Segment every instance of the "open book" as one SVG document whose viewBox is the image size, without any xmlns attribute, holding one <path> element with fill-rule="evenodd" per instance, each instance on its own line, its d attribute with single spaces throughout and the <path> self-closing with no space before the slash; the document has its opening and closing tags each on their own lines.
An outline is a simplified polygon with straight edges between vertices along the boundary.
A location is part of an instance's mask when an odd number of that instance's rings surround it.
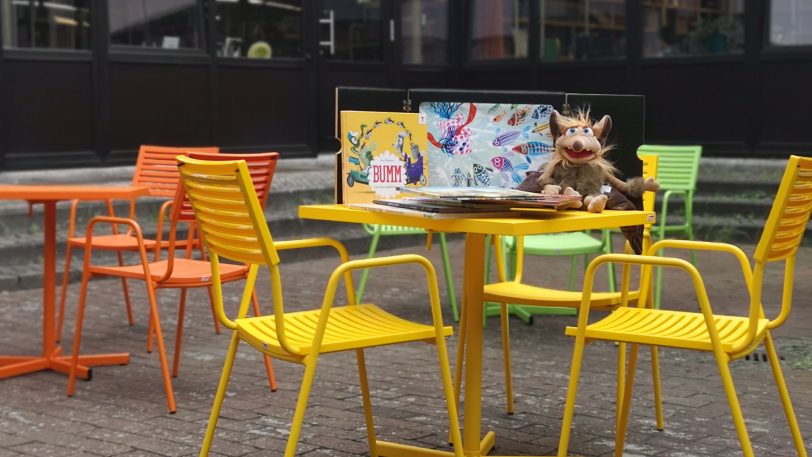
<svg viewBox="0 0 812 457">
<path fill-rule="evenodd" d="M 581 196 L 563 195 L 551 195 L 534 193 L 518 190 L 490 186 L 492 187 L 430 187 L 401 189 L 404 194 L 413 196 L 406 199 L 413 204 L 459 206 L 488 211 L 488 207 L 504 209 L 511 208 L 545 208 L 564 209 L 570 207 L 581 199 Z M 380 200 L 376 203 L 388 204 Z"/>
</svg>

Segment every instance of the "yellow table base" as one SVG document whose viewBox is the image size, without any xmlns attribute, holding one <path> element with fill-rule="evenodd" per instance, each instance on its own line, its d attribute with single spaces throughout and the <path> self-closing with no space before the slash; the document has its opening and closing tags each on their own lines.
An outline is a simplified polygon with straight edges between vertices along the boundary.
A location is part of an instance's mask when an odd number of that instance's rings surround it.
<svg viewBox="0 0 812 457">
<path fill-rule="evenodd" d="M 453 451 L 447 451 L 431 449 L 383 441 L 376 441 L 378 452 L 380 456 L 391 457 L 441 457 L 454 456 Z M 488 455 L 495 443 L 495 435 L 492 431 L 487 433 L 480 443 L 479 456 L 483 456 Z"/>
</svg>

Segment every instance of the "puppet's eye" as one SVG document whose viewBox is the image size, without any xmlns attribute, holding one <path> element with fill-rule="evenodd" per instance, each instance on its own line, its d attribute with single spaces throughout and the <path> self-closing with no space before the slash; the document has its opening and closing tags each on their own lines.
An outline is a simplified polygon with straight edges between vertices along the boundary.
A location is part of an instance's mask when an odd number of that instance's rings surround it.
<svg viewBox="0 0 812 457">
<path fill-rule="evenodd" d="M 573 127 L 572 127 L 567 130 L 566 135 L 569 136 L 575 135 L 577 131 L 577 129 Z"/>
<path fill-rule="evenodd" d="M 584 128 L 583 129 L 583 133 L 587 135 L 594 136 L 592 129 L 588 127 Z"/>
</svg>

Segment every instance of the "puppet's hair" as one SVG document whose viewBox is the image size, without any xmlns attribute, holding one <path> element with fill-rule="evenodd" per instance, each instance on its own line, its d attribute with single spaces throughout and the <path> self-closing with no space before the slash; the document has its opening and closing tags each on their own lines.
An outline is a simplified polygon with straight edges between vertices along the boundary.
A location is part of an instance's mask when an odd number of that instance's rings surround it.
<svg viewBox="0 0 812 457">
<path fill-rule="evenodd" d="M 584 109 L 578 108 L 572 116 L 559 115 L 556 120 L 558 125 L 561 130 L 565 130 L 571 127 L 590 127 L 594 124 L 591 118 L 589 108 Z M 614 174 L 617 170 L 612 163 L 604 158 L 605 154 L 614 148 L 614 145 L 601 145 L 600 149 L 596 154 L 596 158 L 589 162 L 603 171 L 608 174 Z M 556 146 L 554 155 L 545 167 L 545 172 L 550 169 L 550 174 L 554 168 L 558 166 L 565 168 L 571 166 L 570 162 L 566 160 L 562 152 Z"/>
</svg>

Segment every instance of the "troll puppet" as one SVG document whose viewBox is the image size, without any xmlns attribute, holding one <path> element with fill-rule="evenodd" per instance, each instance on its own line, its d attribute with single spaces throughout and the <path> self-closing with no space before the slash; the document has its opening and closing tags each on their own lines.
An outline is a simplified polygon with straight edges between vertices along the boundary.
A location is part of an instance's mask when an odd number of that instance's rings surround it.
<svg viewBox="0 0 812 457">
<path fill-rule="evenodd" d="M 616 169 L 604 156 L 613 146 L 605 144 L 612 127 L 612 120 L 607 114 L 597 122 L 593 124 L 588 111 L 578 111 L 571 117 L 562 115 L 554 110 L 550 118 L 550 128 L 554 141 L 554 151 L 551 160 L 535 173 L 529 173 L 527 178 L 518 188 L 524 190 L 540 192 L 546 194 L 554 194 L 583 195 L 583 201 L 574 203 L 573 207 L 585 209 L 591 212 L 600 212 L 606 209 L 628 210 L 642 209 L 642 194 L 646 191 L 659 191 L 659 184 L 652 178 L 635 177 L 625 182 L 615 176 Z M 636 253 L 641 251 L 642 227 L 631 227 L 623 231 Z"/>
<path fill-rule="evenodd" d="M 613 147 L 607 145 L 606 141 L 612 128 L 612 118 L 607 115 L 597 122 L 593 124 L 588 111 L 579 111 L 573 117 L 563 116 L 554 110 L 550 118 L 550 128 L 555 146 L 552 159 L 545 165 L 538 182 L 543 194 L 557 194 L 584 195 L 583 205 L 589 212 L 598 213 L 606 208 L 612 188 L 636 201 L 642 196 L 644 191 L 658 191 L 660 186 L 654 179 L 633 178 L 628 181 L 623 181 L 615 176 L 615 167 L 603 157 Z"/>
</svg>

